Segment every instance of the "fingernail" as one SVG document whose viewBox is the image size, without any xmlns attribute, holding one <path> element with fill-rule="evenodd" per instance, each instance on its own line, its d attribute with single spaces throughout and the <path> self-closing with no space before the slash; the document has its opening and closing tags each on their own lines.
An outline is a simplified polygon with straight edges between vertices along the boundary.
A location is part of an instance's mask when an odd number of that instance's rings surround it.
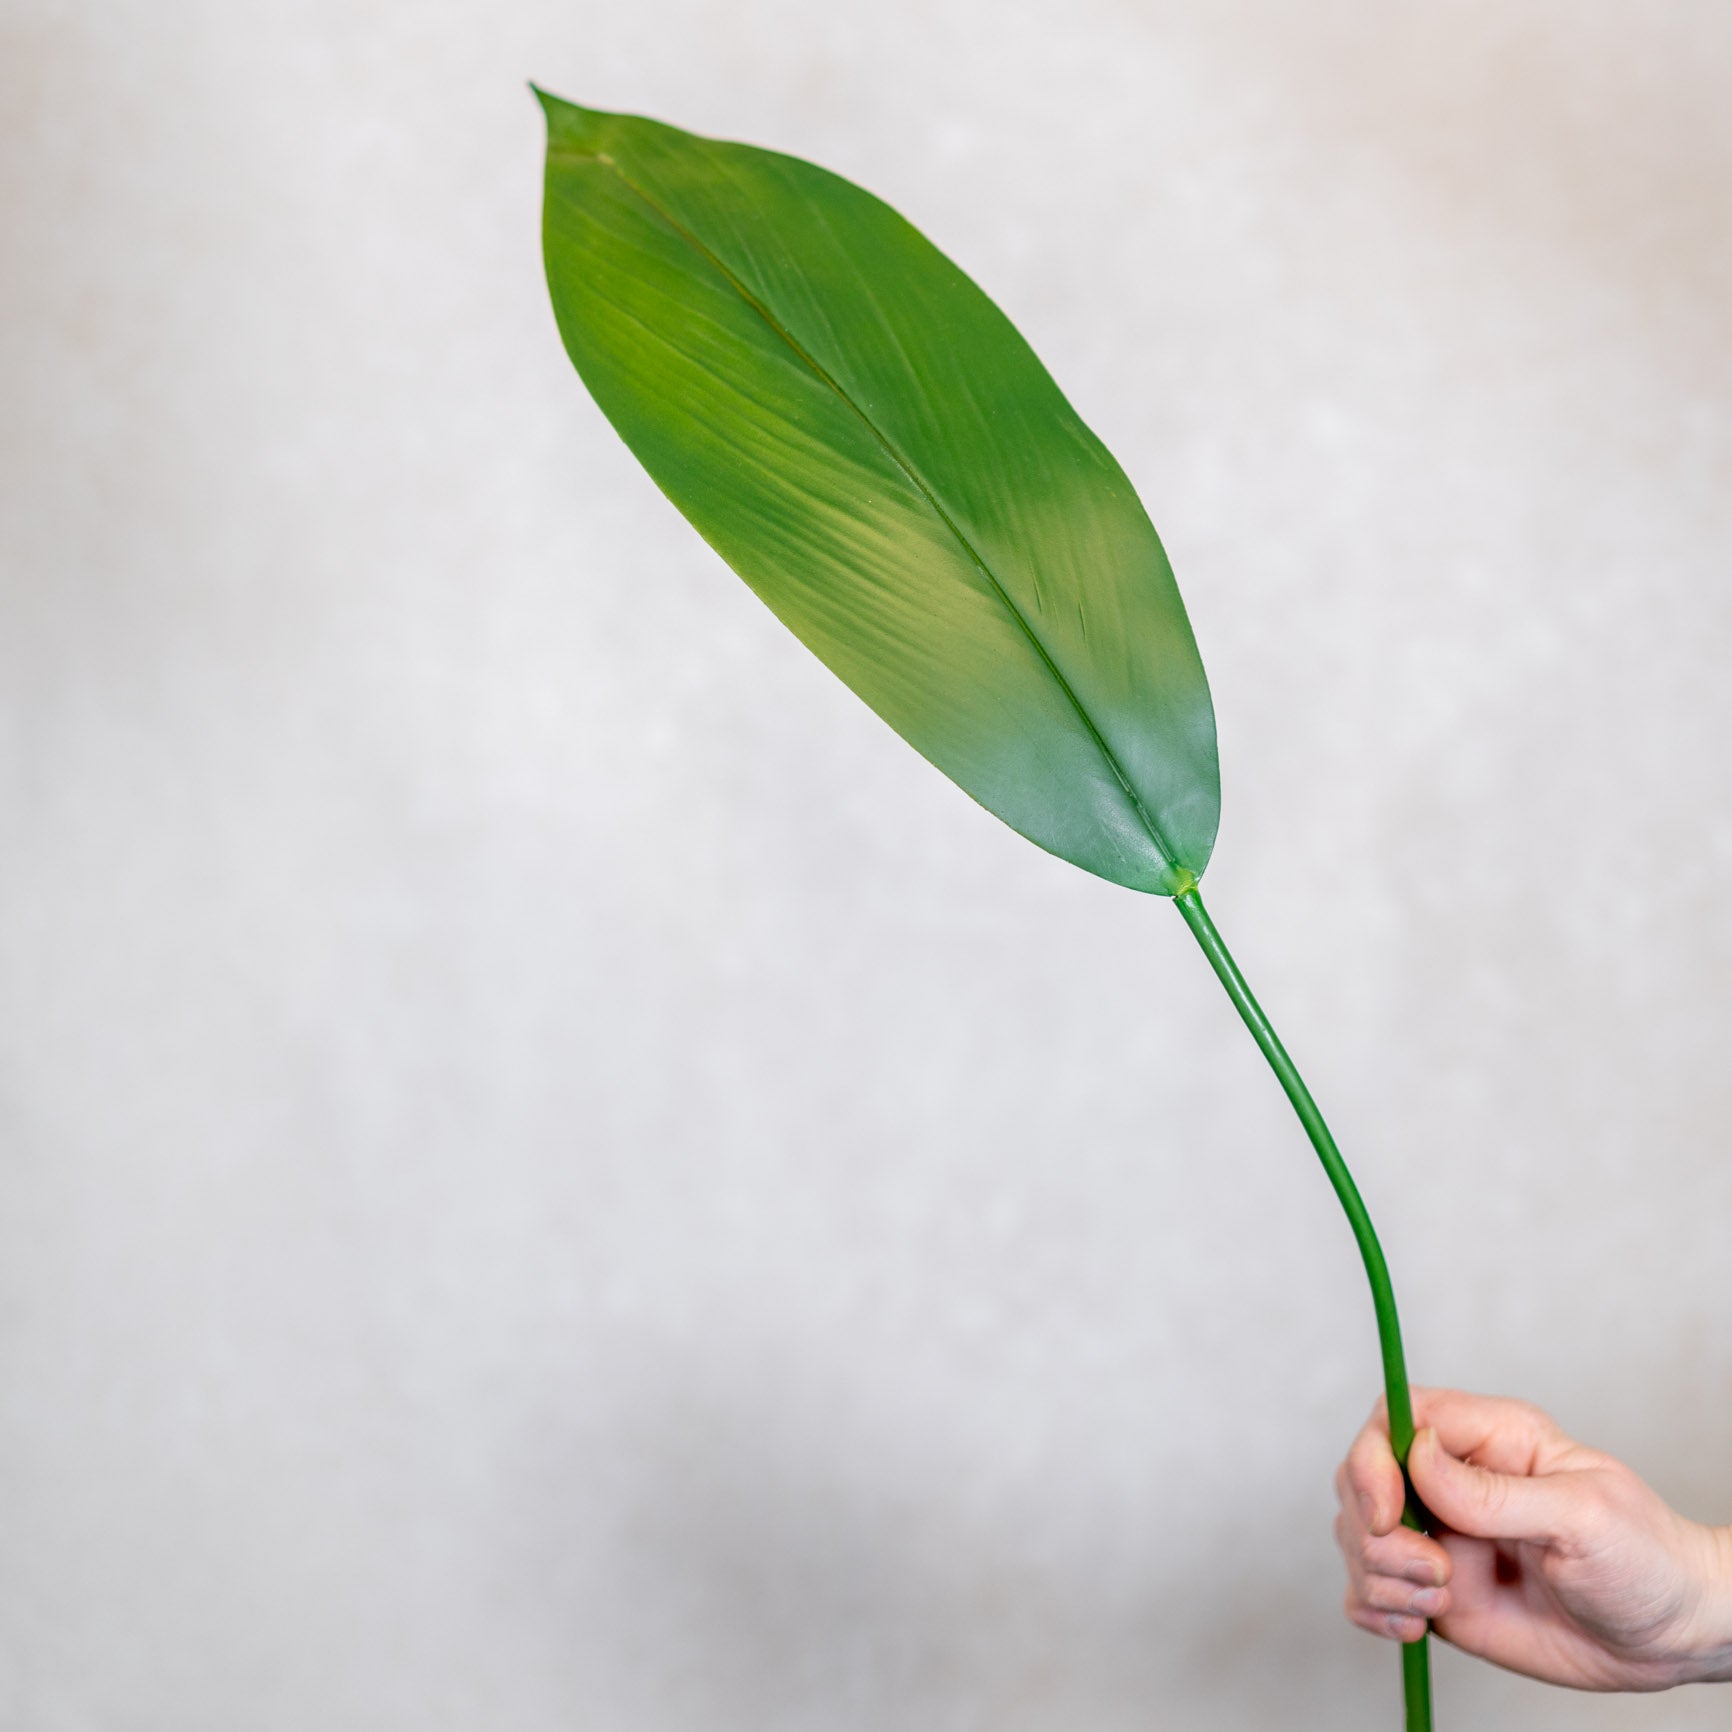
<svg viewBox="0 0 1732 1732">
<path fill-rule="evenodd" d="M 1428 1560 L 1419 1560 L 1406 1567 L 1404 1573 L 1405 1579 L 1428 1587 L 1441 1585 L 1440 1572 L 1436 1564 Z"/>
<path fill-rule="evenodd" d="M 1409 1619 L 1405 1614 L 1391 1613 L 1386 1620 L 1386 1627 L 1389 1634 L 1398 1638 L 1405 1639 Z"/>
<path fill-rule="evenodd" d="M 1437 1611 L 1442 1603 L 1442 1594 L 1440 1589 L 1434 1587 L 1419 1590 L 1411 1596 L 1410 1605 L 1414 1615 L 1429 1616 Z"/>
</svg>

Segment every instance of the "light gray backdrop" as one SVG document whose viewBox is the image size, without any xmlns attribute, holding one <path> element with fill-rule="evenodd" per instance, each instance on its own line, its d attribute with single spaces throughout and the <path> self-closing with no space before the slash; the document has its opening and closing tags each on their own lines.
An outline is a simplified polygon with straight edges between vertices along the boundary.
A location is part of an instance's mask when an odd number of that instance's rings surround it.
<svg viewBox="0 0 1732 1732">
<path fill-rule="evenodd" d="M 999 298 L 1136 481 L 1171 549 L 1218 697 L 1227 805 L 1210 901 L 1355 1160 L 1393 1259 L 1418 1376 L 1531 1396 L 1701 1517 L 1732 1520 L 1732 774 L 1732 359 L 1732 30 L 1723 5 L 1064 0 L 463 0 L 4 0 L 0 770 L 0 1726 L 25 1732 L 1052 1732 L 1396 1725 L 1395 1654 L 1341 1622 L 1329 1474 L 1377 1387 L 1371 1312 L 1349 1236 L 1288 1112 L 1172 911 L 1040 855 L 954 791 L 805 655 L 664 503 L 590 404 L 559 350 L 538 272 L 540 118 L 523 82 L 813 156 L 896 202 Z M 1723 1726 L 1724 1695 L 1598 1701 L 1549 1691 L 1441 1656 L 1443 1729 Z"/>
</svg>

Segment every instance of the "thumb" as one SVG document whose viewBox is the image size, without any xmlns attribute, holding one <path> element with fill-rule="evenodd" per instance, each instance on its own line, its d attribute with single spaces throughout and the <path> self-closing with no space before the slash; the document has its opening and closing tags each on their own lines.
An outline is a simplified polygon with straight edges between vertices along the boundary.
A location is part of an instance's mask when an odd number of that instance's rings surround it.
<svg viewBox="0 0 1732 1732">
<path fill-rule="evenodd" d="M 1453 1457 L 1444 1450 L 1434 1428 L 1428 1428 L 1416 1434 L 1407 1465 L 1414 1487 L 1425 1505 L 1455 1532 L 1478 1538 L 1551 1542 L 1578 1526 L 1579 1500 L 1564 1476 L 1526 1476 L 1502 1474 Z"/>
</svg>

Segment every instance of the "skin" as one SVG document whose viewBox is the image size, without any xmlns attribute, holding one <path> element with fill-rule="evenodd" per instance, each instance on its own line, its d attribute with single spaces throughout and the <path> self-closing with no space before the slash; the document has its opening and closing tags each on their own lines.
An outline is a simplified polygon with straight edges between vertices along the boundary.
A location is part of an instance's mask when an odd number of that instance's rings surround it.
<svg viewBox="0 0 1732 1732">
<path fill-rule="evenodd" d="M 1596 1691 L 1653 1691 L 1691 1681 L 1732 1681 L 1732 1528 L 1707 1527 L 1678 1516 L 1627 1465 L 1568 1438 L 1546 1414 L 1524 1402 L 1418 1387 L 1413 1392 L 1417 1433 L 1408 1464 L 1415 1490 L 1434 1518 L 1434 1538 L 1399 1526 L 1404 1490 L 1380 1402 L 1338 1471 L 1336 1536 L 1348 1568 L 1347 1617 L 1371 1633 L 1398 1641 L 1416 1641 L 1426 1626 L 1464 1651 L 1542 1681 Z"/>
</svg>

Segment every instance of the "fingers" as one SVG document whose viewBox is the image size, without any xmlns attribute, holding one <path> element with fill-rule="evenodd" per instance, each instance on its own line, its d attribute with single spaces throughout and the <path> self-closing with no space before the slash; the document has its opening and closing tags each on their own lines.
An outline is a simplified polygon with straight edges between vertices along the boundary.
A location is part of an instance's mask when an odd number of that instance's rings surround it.
<svg viewBox="0 0 1732 1732">
<path fill-rule="evenodd" d="M 1443 1586 L 1452 1578 L 1453 1570 L 1449 1555 L 1438 1540 L 1404 1527 L 1386 1536 L 1373 1536 L 1342 1518 L 1337 1519 L 1336 1536 L 1351 1578 L 1362 1581 L 1380 1577 L 1399 1580 L 1409 1586 Z"/>
<path fill-rule="evenodd" d="M 1453 1570 L 1449 1557 L 1436 1542 L 1403 1529 L 1409 1543 L 1371 1539 L 1367 1548 L 1359 1550 L 1343 1539 L 1339 1523 L 1336 1531 L 1347 1565 L 1352 1599 L 1379 1611 L 1412 1611 L 1429 1617 L 1442 1609 L 1449 1597 L 1444 1589 Z"/>
<path fill-rule="evenodd" d="M 1560 1456 L 1576 1447 L 1547 1414 L 1527 1402 L 1445 1389 L 1415 1388 L 1412 1392 L 1416 1428 L 1435 1430 L 1447 1453 L 1503 1474 L 1528 1475 L 1545 1472 Z"/>
<path fill-rule="evenodd" d="M 1375 1432 L 1375 1422 L 1366 1429 L 1374 1446 L 1355 1445 L 1359 1460 L 1351 1456 L 1336 1475 L 1341 1505 L 1334 1533 L 1350 1577 L 1345 1607 L 1349 1620 L 1374 1634 L 1399 1641 L 1415 1641 L 1424 1631 L 1426 1619 L 1446 1613 L 1452 1601 L 1446 1584 L 1452 1571 L 1448 1555 L 1435 1539 L 1396 1524 L 1403 1491 L 1400 1474 L 1388 1452 L 1388 1440 Z M 1368 1471 L 1387 1508 L 1373 1511 L 1380 1526 L 1391 1508 L 1386 1532 L 1373 1531 L 1356 1486 Z M 1385 1482 L 1393 1474 L 1393 1487 Z"/>
<path fill-rule="evenodd" d="M 1415 1489 L 1434 1514 L 1458 1535 L 1477 1537 L 1488 1556 L 1490 1539 L 1556 1540 L 1571 1535 L 1583 1522 L 1583 1475 L 1570 1472 L 1592 1454 L 1573 1444 L 1544 1413 L 1524 1402 L 1416 1387 L 1412 1392 L 1419 1427 L 1408 1465 Z M 1407 1488 L 1390 1446 L 1385 1404 L 1380 1401 L 1337 1472 L 1336 1487 L 1341 1506 L 1335 1534 L 1348 1569 L 1347 1616 L 1357 1625 L 1387 1639 L 1414 1642 L 1434 1617 L 1450 1628 L 1456 1600 L 1451 1553 L 1437 1540 L 1399 1526 Z"/>
<path fill-rule="evenodd" d="M 1387 1572 L 1367 1570 L 1349 1555 L 1349 1585 L 1343 1606 L 1350 1621 L 1373 1634 L 1405 1643 L 1420 1639 L 1428 1619 L 1446 1614 L 1452 1607 L 1452 1591 L 1438 1580 L 1449 1569 L 1447 1557 L 1420 1556 L 1419 1548 L 1438 1550 L 1433 1542 L 1402 1529 L 1402 1533 L 1418 1543 L 1414 1555 L 1379 1560 L 1395 1566 Z M 1374 1546 L 1388 1542 L 1371 1539 Z"/>
<path fill-rule="evenodd" d="M 1524 1402 L 1451 1390 L 1415 1387 L 1412 1392 L 1416 1424 L 1435 1433 L 1445 1455 L 1500 1476 L 1533 1477 L 1551 1474 L 1565 1465 L 1586 1465 L 1593 1453 L 1574 1444 L 1544 1412 Z M 1389 1443 L 1385 1403 L 1381 1399 L 1351 1447 L 1337 1482 L 1338 1496 L 1358 1498 L 1369 1531 L 1388 1534 L 1400 1520 L 1406 1491 Z M 1502 1495 L 1489 1483 L 1478 1482 L 1477 1499 L 1484 1504 Z"/>
<path fill-rule="evenodd" d="M 1353 1442 L 1337 1478 L 1337 1492 L 1344 1506 L 1350 1498 L 1356 1502 L 1365 1528 L 1374 1535 L 1388 1534 L 1399 1522 L 1405 1499 L 1405 1488 L 1400 1470 L 1391 1451 L 1387 1427 L 1380 1405 Z"/>
<path fill-rule="evenodd" d="M 1375 1635 L 1403 1643 L 1416 1642 L 1427 1632 L 1427 1620 L 1423 1617 L 1408 1614 L 1384 1613 L 1357 1605 L 1350 1594 L 1345 1607 L 1349 1621 Z"/>
<path fill-rule="evenodd" d="M 1345 1515 L 1337 1519 L 1336 1538 L 1345 1563 L 1352 1594 L 1381 1610 L 1407 1609 L 1418 1591 L 1446 1588 L 1454 1571 L 1449 1554 L 1437 1540 L 1404 1528 L 1389 1536 L 1371 1536 Z M 1413 1605 L 1429 1616 L 1437 1610 L 1436 1604 Z"/>
<path fill-rule="evenodd" d="M 1433 1514 L 1459 1533 L 1485 1539 L 1523 1539 L 1552 1543 L 1569 1537 L 1580 1527 L 1585 1512 L 1581 1476 L 1568 1473 L 1501 1472 L 1456 1458 L 1441 1442 L 1437 1431 L 1428 1426 L 1417 1435 L 1407 1465 L 1416 1490 Z"/>
</svg>

